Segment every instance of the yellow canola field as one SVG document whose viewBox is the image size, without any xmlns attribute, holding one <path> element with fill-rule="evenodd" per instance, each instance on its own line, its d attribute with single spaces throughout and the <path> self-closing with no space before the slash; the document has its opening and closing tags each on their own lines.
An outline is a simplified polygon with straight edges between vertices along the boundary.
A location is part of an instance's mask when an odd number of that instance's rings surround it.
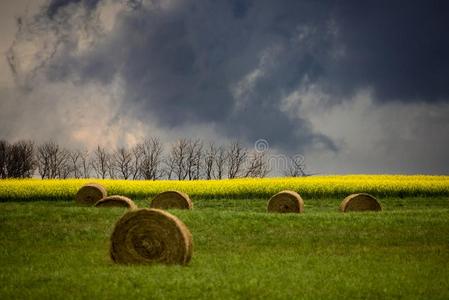
<svg viewBox="0 0 449 300">
<path fill-rule="evenodd" d="M 14 179 L 0 180 L 0 201 L 64 200 L 69 200 L 73 199 L 78 189 L 85 183 L 96 182 L 105 186 L 109 195 L 119 194 L 131 197 L 135 199 L 143 199 L 151 197 L 160 192 L 167 190 L 179 190 L 187 193 L 193 198 L 266 198 L 282 190 L 293 190 L 299 192 L 303 197 L 314 198 L 341 197 L 352 193 L 365 192 L 381 197 L 444 196 L 449 194 L 449 176 L 409 175 L 337 175 L 335 176 L 316 176 L 293 178 L 274 178 L 254 179 L 250 178 L 226 180 L 208 180 L 186 181 L 164 180 L 149 181 L 141 180 L 121 180 L 77 179 L 55 180 L 23 179 Z"/>
</svg>

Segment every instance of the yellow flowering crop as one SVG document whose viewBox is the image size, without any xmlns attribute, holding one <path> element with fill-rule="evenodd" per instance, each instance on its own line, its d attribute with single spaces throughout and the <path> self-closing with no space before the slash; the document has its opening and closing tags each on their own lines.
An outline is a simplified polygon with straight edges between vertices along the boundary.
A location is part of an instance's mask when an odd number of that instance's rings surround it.
<svg viewBox="0 0 449 300">
<path fill-rule="evenodd" d="M 298 192 L 304 197 L 311 198 L 342 197 L 352 193 L 364 192 L 383 197 L 434 196 L 449 195 L 449 176 L 408 175 L 339 175 L 337 176 L 317 176 L 293 178 L 236 179 L 228 180 L 206 180 L 186 181 L 164 180 L 151 181 L 139 180 L 125 180 L 73 179 L 60 180 L 14 179 L 0 180 L 0 201 L 62 200 L 71 200 L 82 185 L 89 182 L 97 182 L 105 186 L 109 195 L 117 194 L 124 195 L 137 199 L 141 199 L 151 197 L 160 192 L 167 190 L 179 190 L 187 193 L 194 198 L 266 198 L 282 190 L 294 190 Z"/>
</svg>

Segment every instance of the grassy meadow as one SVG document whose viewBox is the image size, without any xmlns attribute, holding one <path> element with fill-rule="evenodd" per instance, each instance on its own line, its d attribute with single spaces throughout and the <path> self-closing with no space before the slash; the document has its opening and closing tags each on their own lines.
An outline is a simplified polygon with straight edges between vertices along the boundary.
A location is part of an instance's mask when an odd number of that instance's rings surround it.
<svg viewBox="0 0 449 300">
<path fill-rule="evenodd" d="M 0 299 L 220 299 L 380 299 L 449 299 L 449 197 L 444 195 L 402 196 L 379 197 L 384 210 L 380 212 L 340 213 L 338 207 L 342 198 L 320 194 L 310 198 L 303 195 L 305 203 L 305 214 L 266 214 L 267 197 L 203 197 L 195 194 L 193 211 L 169 210 L 185 223 L 193 234 L 194 250 L 192 261 L 186 267 L 157 265 L 147 266 L 126 266 L 114 264 L 109 256 L 109 239 L 115 223 L 126 210 L 119 208 L 107 208 L 81 207 L 69 200 L 61 190 L 47 188 L 52 185 L 63 186 L 64 181 L 48 181 L 31 180 L 20 182 L 37 186 L 51 194 L 48 198 L 5 198 L 5 186 L 11 187 L 11 181 L 0 182 L 0 257 Z M 147 207 L 150 201 L 144 196 L 135 201 L 139 207 Z M 152 182 L 131 182 L 150 189 Z M 113 194 L 125 188 L 120 180 Z M 37 188 L 28 192 L 40 196 L 42 191 Z M 114 182 L 106 181 L 110 195 Z M 275 192 L 286 187 L 278 186 Z M 223 181 L 224 186 L 233 181 Z M 271 189 L 275 187 L 265 187 L 265 192 Z M 441 185 L 447 189 L 447 182 Z M 264 186 L 254 181 L 256 186 Z M 404 187 L 396 187 L 404 192 Z M 438 177 L 434 181 L 441 183 Z"/>
<path fill-rule="evenodd" d="M 306 203 L 306 212 L 301 215 L 265 214 L 265 199 L 252 199 L 247 202 L 227 200 L 197 201 L 193 211 L 171 211 L 190 227 L 194 240 L 194 255 L 188 267 L 155 265 L 151 266 L 116 266 L 109 258 L 109 238 L 114 224 L 125 210 L 119 208 L 105 209 L 78 207 L 68 202 L 1 203 L 0 208 L 1 213 L 0 232 L 0 281 L 0 299 L 87 298 L 109 299 L 114 298 L 158 299 L 185 298 L 197 299 L 300 298 L 307 299 L 364 298 L 445 299 L 449 297 L 449 218 L 448 200 L 444 198 L 427 199 L 383 199 L 384 212 L 340 214 L 336 209 L 338 199 L 314 200 Z M 148 203 L 138 200 L 139 206 L 144 207 Z"/>
</svg>

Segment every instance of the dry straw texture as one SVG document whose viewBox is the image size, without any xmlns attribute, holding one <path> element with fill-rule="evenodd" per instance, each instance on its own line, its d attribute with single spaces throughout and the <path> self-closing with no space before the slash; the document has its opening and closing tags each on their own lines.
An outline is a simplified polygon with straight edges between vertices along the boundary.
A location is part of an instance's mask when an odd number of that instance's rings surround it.
<svg viewBox="0 0 449 300">
<path fill-rule="evenodd" d="M 178 191 L 165 191 L 155 196 L 150 205 L 151 208 L 166 209 L 192 209 L 193 205 L 191 200 L 188 195 L 182 192 Z"/>
<path fill-rule="evenodd" d="M 98 201 L 95 205 L 95 207 L 125 207 L 129 209 L 137 209 L 137 205 L 129 198 L 124 196 L 114 195 L 113 196 L 109 196 L 102 199 Z"/>
<path fill-rule="evenodd" d="M 381 211 L 382 207 L 376 198 L 368 194 L 364 193 L 357 194 L 353 194 L 346 197 L 342 202 L 339 209 L 343 212 L 356 211 Z"/>
<path fill-rule="evenodd" d="M 300 213 L 304 212 L 304 204 L 303 200 L 299 194 L 293 191 L 282 191 L 276 194 L 269 199 L 267 208 L 268 212 L 287 213 Z"/>
<path fill-rule="evenodd" d="M 87 205 L 93 205 L 99 201 L 101 199 L 107 196 L 107 194 L 106 190 L 102 185 L 95 183 L 88 183 L 81 187 L 78 191 L 76 195 L 75 200 L 78 204 Z"/>
<path fill-rule="evenodd" d="M 185 224 L 176 217 L 165 211 L 157 209 L 139 209 L 129 211 L 123 216 L 119 220 L 116 224 L 111 237 L 111 243 L 110 254 L 113 261 L 124 264 L 150 264 L 154 263 L 175 264 L 185 265 L 190 261 L 192 254 L 193 247 L 191 234 Z"/>
</svg>

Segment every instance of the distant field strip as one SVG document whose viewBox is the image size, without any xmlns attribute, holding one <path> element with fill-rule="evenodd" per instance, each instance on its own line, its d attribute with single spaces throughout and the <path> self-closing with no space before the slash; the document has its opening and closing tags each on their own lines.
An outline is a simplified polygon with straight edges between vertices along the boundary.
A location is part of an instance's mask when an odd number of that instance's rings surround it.
<svg viewBox="0 0 449 300">
<path fill-rule="evenodd" d="M 366 192 L 378 197 L 412 197 L 417 196 L 428 197 L 449 195 L 449 176 L 403 175 L 343 175 L 341 176 L 315 176 L 299 178 L 236 179 L 230 180 L 206 180 L 186 181 L 164 180 L 151 181 L 137 180 L 133 181 L 127 180 L 72 179 L 62 180 L 43 180 L 35 179 L 13 180 L 0 180 L 0 201 L 67 200 L 73 199 L 78 189 L 84 184 L 90 182 L 96 182 L 104 185 L 107 189 L 109 195 L 120 194 L 136 199 L 144 199 L 166 190 L 179 190 L 187 193 L 193 198 L 211 199 L 228 198 L 242 199 L 249 198 L 267 198 L 280 191 L 288 189 L 296 191 L 306 198 L 316 198 L 343 197 L 351 193 Z"/>
</svg>

